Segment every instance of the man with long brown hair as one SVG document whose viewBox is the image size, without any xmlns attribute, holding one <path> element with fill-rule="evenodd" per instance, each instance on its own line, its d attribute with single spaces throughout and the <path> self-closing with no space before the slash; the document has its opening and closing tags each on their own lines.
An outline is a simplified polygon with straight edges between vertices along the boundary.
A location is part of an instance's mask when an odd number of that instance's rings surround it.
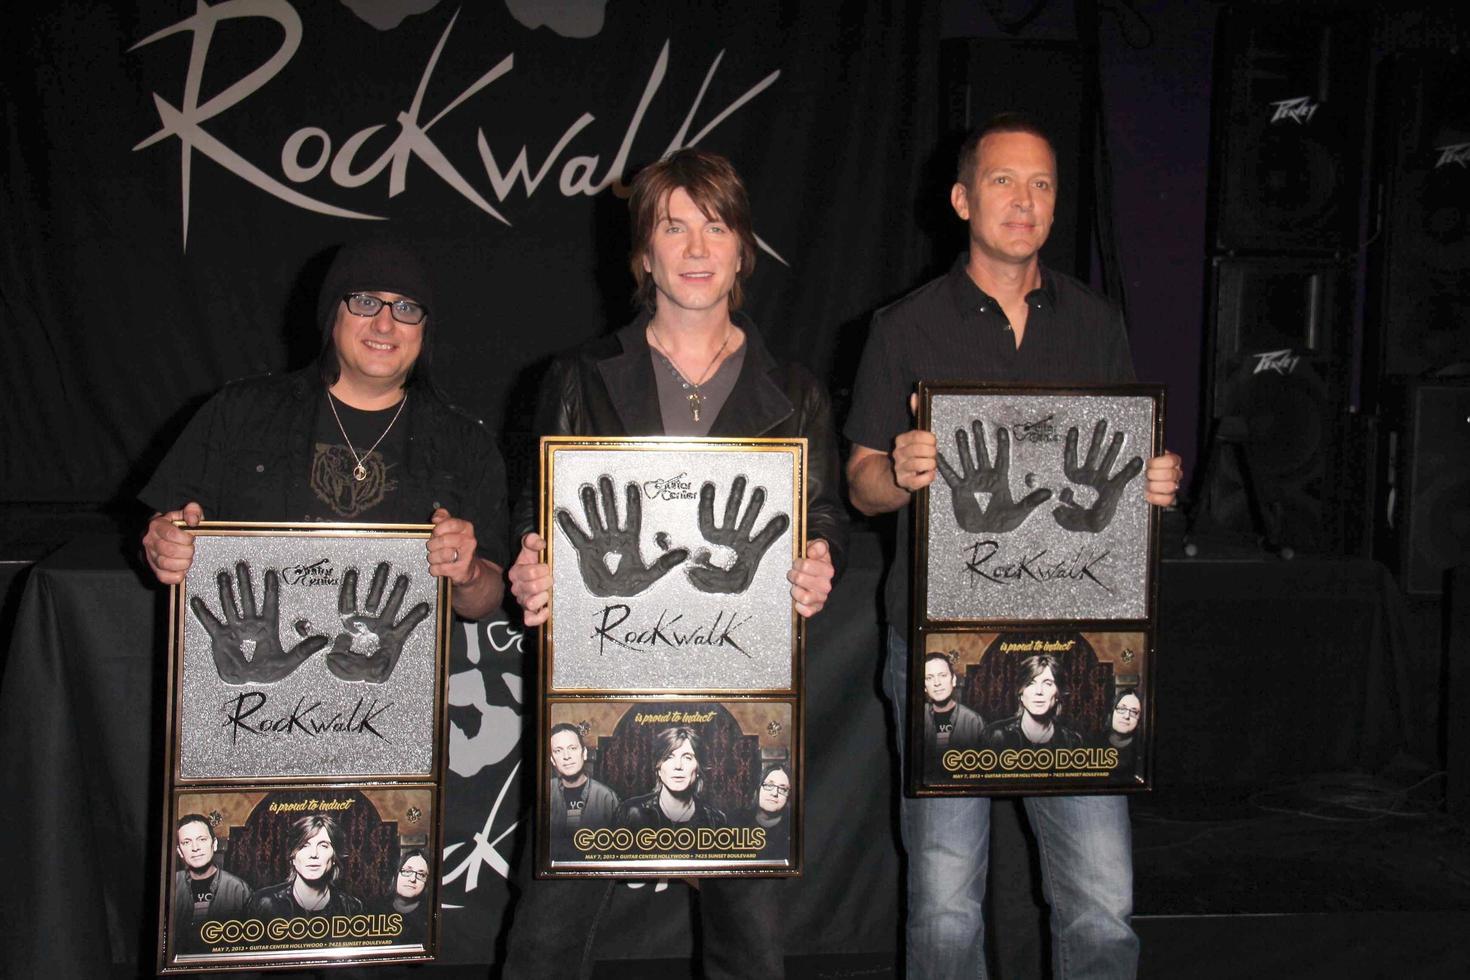
<svg viewBox="0 0 1470 980">
<path fill-rule="evenodd" d="M 637 436 L 643 435 L 807 437 L 808 546 L 788 572 L 794 609 L 804 618 L 824 607 L 846 538 L 845 513 L 838 494 L 839 465 L 829 399 L 823 386 L 800 365 L 775 360 L 751 320 L 737 310 L 758 253 L 745 186 L 728 159 L 703 150 L 685 148 L 646 168 L 633 181 L 629 203 L 633 227 L 631 265 L 641 309 L 634 321 L 615 334 L 594 340 L 554 362 L 541 389 L 536 435 Z M 602 881 L 538 881 L 524 870 L 519 877 L 523 890 L 509 937 L 507 976 L 590 976 L 598 921 L 608 906 L 613 883 Z M 706 977 L 784 976 L 779 879 L 705 878 L 699 891 Z M 540 560 L 545 541 L 532 531 L 535 494 L 527 493 L 513 523 L 523 533 L 521 550 L 508 575 L 528 627 L 544 623 L 550 614 L 551 573 Z"/>
</svg>

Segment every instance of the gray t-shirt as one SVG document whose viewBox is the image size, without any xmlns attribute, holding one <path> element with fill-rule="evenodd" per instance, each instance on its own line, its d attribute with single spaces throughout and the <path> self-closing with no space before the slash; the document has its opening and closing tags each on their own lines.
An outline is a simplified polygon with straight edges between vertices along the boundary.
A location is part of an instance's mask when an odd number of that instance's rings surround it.
<svg viewBox="0 0 1470 980">
<path fill-rule="evenodd" d="M 699 402 L 698 421 L 695 420 L 690 397 L 694 393 L 693 389 L 676 370 L 671 361 L 650 344 L 650 348 L 665 436 L 706 436 L 738 379 L 744 360 L 746 345 L 742 343 L 698 389 Z"/>
</svg>

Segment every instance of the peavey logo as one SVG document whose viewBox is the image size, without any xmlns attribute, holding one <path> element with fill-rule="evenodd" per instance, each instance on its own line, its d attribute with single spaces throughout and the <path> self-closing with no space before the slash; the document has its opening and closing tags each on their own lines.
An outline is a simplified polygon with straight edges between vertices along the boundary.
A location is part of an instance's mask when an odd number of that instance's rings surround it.
<svg viewBox="0 0 1470 980">
<path fill-rule="evenodd" d="M 1470 142 L 1445 146 L 1436 148 L 1440 155 L 1434 166 L 1434 170 L 1450 164 L 1457 164 L 1463 167 L 1470 165 Z"/>
<path fill-rule="evenodd" d="M 527 199 L 537 191 L 577 135 L 597 118 L 584 110 L 562 133 L 538 167 L 530 162 L 530 150 L 524 144 L 505 168 L 492 149 L 492 139 L 504 146 L 512 139 L 490 127 L 475 129 L 475 147 L 439 145 L 431 131 L 478 93 L 513 70 L 516 55 L 510 53 L 452 98 L 436 98 L 437 111 L 426 106 L 432 74 L 451 37 L 458 11 L 450 19 L 428 59 L 410 104 L 392 117 L 396 133 L 380 123 L 334 139 L 325 126 L 305 125 L 286 137 L 278 156 L 283 183 L 202 125 L 239 105 L 277 76 L 296 55 L 304 35 L 300 16 L 287 0 L 228 0 L 212 5 L 199 0 L 193 14 L 136 42 L 132 51 L 178 33 L 193 36 L 180 104 L 175 105 L 155 91 L 152 95 L 162 126 L 132 148 L 137 152 L 172 137 L 181 143 L 181 193 L 183 245 L 188 246 L 191 166 L 195 150 L 254 187 L 299 208 L 330 216 L 363 220 L 384 220 L 384 216 L 351 210 L 295 188 L 325 177 L 339 189 L 359 188 L 387 174 L 386 198 L 396 198 L 407 189 L 408 164 L 415 158 L 455 192 L 488 215 L 508 226 L 512 224 L 452 161 L 456 149 L 462 156 L 477 153 L 484 177 L 498 202 L 504 202 L 519 185 Z M 626 193 L 622 180 L 638 130 L 668 71 L 671 44 L 666 39 L 614 156 L 605 166 L 598 152 L 571 156 L 560 167 L 555 183 L 562 196 L 593 196 L 611 187 Z M 269 58 L 225 86 L 216 78 L 210 88 L 215 94 L 201 102 L 205 67 L 217 27 L 228 20 L 266 19 L 283 31 L 279 46 Z M 677 131 L 673 133 L 664 154 L 695 145 L 777 80 L 780 70 L 767 74 L 690 135 L 704 95 L 721 64 L 723 51 L 714 58 Z M 786 261 L 758 237 L 760 247 L 785 265 Z M 310 104 L 310 94 L 298 95 Z"/>
<path fill-rule="evenodd" d="M 646 481 L 642 484 L 645 495 L 650 499 L 674 500 L 695 499 L 696 493 L 692 490 L 692 486 L 685 473 L 681 472 L 675 476 L 664 479 L 657 479 Z"/>
<path fill-rule="evenodd" d="M 340 585 L 340 580 L 329 559 L 324 557 L 311 564 L 298 564 L 283 568 L 281 572 L 282 579 L 286 584 L 307 586 Z"/>
<path fill-rule="evenodd" d="M 1054 413 L 1028 423 L 1013 424 L 1009 426 L 1014 440 L 1018 442 L 1045 443 L 1050 443 L 1059 441 L 1058 431 L 1054 419 Z"/>
<path fill-rule="evenodd" d="M 1266 352 L 1255 355 L 1256 363 L 1252 373 L 1257 374 L 1270 371 L 1283 375 L 1288 375 L 1292 373 L 1300 360 L 1300 355 L 1294 355 L 1290 349 Z"/>
<path fill-rule="evenodd" d="M 1321 104 L 1312 102 L 1309 95 L 1297 98 L 1283 100 L 1271 103 L 1274 110 L 1270 123 L 1274 124 L 1287 121 L 1292 121 L 1303 125 L 1311 121 Z"/>
</svg>

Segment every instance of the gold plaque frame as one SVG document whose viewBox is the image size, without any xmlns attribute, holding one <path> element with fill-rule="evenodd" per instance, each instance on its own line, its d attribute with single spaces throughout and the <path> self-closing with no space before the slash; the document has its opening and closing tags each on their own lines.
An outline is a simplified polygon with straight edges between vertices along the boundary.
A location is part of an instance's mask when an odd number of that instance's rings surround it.
<svg viewBox="0 0 1470 980">
<path fill-rule="evenodd" d="M 360 963 L 432 963 L 438 946 L 438 883 L 427 881 L 422 940 L 394 939 L 404 922 L 380 910 L 395 895 L 396 879 L 356 883 L 367 891 L 341 907 L 327 889 L 329 916 L 272 907 L 266 881 L 247 881 L 252 905 L 232 918 L 235 941 L 199 948 L 202 926 L 222 920 L 210 913 L 185 949 L 189 926 L 175 921 L 173 884 L 188 865 L 176 823 L 185 800 L 295 800 L 272 810 L 268 820 L 296 810 L 324 829 L 349 800 L 414 798 L 408 819 L 412 827 L 395 838 L 374 822 L 374 846 L 321 831 L 333 848 L 330 869 L 335 880 L 365 846 L 383 865 L 387 848 L 414 846 L 437 876 L 442 835 L 444 770 L 447 763 L 447 695 L 451 584 L 428 573 L 425 545 L 433 526 L 412 524 L 283 523 L 206 521 L 187 529 L 195 538 L 195 562 L 185 582 L 170 589 L 158 968 L 161 974 Z M 296 739 L 300 771 L 289 771 L 265 750 L 233 762 L 228 749 L 206 737 L 208 712 L 220 713 L 235 739 Z M 215 870 L 228 871 L 219 851 L 228 804 L 206 814 Z M 279 718 L 243 721 L 240 705 L 262 706 L 284 691 Z M 411 733 L 408 746 L 394 747 L 384 733 Z M 222 707 L 201 694 L 229 692 Z M 203 585 L 211 574 L 217 577 L 217 596 Z"/>
<path fill-rule="evenodd" d="M 1162 386 L 982 385 L 927 381 L 919 386 L 918 427 L 935 431 L 939 453 L 949 458 L 931 486 L 915 494 L 906 732 L 906 788 L 912 796 L 1076 795 L 1148 791 L 1152 785 L 1159 536 L 1159 510 L 1143 501 L 1143 470 L 1147 460 L 1162 453 L 1165 403 Z M 1034 681 L 1053 690 L 1048 705 L 1039 693 L 1028 717 L 1024 691 Z M 930 577 L 938 559 L 957 570 L 942 584 Z M 1114 726 L 1115 714 L 1133 728 L 1123 733 Z M 1032 598 L 1016 602 L 1015 591 L 1032 589 Z"/>
<path fill-rule="evenodd" d="M 544 437 L 541 442 L 540 526 L 554 583 L 551 615 L 539 631 L 541 696 L 538 700 L 536 873 L 538 877 L 789 876 L 800 874 L 804 733 L 802 704 L 805 622 L 794 610 L 785 573 L 806 548 L 805 439 Z M 696 814 L 719 813 L 715 826 L 612 828 L 605 845 L 552 855 L 551 797 L 556 776 L 549 749 L 553 728 L 571 721 L 587 753 L 587 806 L 605 812 L 610 805 L 606 782 L 619 783 L 618 805 L 630 803 L 654 781 L 655 771 L 610 775 L 606 769 L 619 756 L 625 765 L 648 766 L 653 743 L 663 732 L 685 727 L 702 754 Z M 645 570 L 653 580 L 632 596 L 611 593 L 600 568 L 587 569 L 586 539 L 622 530 L 626 547 L 636 522 L 638 545 L 603 565 Z M 711 592 L 707 573 L 725 586 L 746 557 L 719 542 L 703 547 L 711 526 L 722 541 L 756 542 L 772 531 L 778 515 L 790 522 L 759 553 L 740 593 Z M 778 797 L 782 775 L 784 771 L 786 824 L 770 836 L 753 833 L 764 780 L 773 784 L 767 796 Z M 568 665 L 571 643 L 601 642 L 593 656 L 625 655 L 625 662 L 591 678 L 582 664 Z M 675 661 L 692 650 L 751 664 L 752 683 L 734 682 L 726 664 L 691 669 Z M 631 624 L 621 635 L 605 631 L 610 604 Z M 744 643 L 745 629 L 758 636 L 757 653 L 729 648 Z M 789 842 L 773 856 L 776 833 Z M 620 753 L 609 752 L 610 739 L 623 741 Z"/>
</svg>

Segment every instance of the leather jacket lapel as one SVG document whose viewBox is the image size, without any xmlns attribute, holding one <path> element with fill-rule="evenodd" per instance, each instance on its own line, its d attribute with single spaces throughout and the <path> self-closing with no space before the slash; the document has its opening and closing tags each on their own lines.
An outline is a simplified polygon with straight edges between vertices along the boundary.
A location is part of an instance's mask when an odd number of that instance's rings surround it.
<svg viewBox="0 0 1470 980">
<path fill-rule="evenodd" d="M 625 434 L 664 434 L 662 417 L 657 401 L 657 385 L 653 374 L 650 351 L 643 333 L 649 316 L 645 313 L 615 335 L 622 347 L 622 353 L 597 362 L 597 369 L 602 378 L 609 398 L 623 426 L 623 433 L 601 433 L 606 435 Z"/>
<path fill-rule="evenodd" d="M 710 436 L 763 436 L 793 414 L 795 409 L 782 387 L 772 380 L 771 372 L 776 366 L 757 329 L 749 318 L 736 312 L 734 319 L 746 336 L 746 351 L 741 373 L 710 429 Z"/>
</svg>

